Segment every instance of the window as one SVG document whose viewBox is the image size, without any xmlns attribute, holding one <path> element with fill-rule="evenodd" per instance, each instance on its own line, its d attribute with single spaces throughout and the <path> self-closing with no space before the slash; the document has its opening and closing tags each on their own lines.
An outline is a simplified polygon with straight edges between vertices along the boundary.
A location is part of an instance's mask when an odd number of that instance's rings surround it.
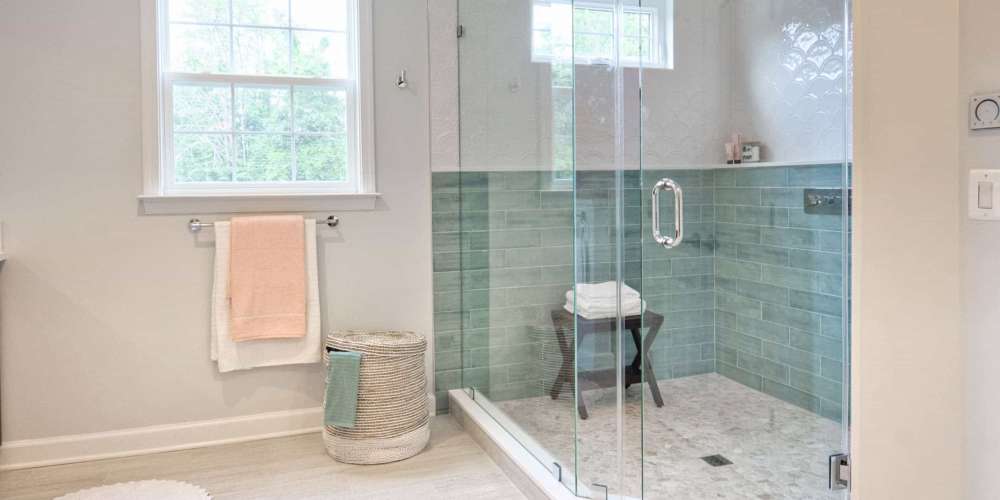
<svg viewBox="0 0 1000 500">
<path fill-rule="evenodd" d="M 533 8 L 532 33 L 532 60 L 536 62 L 550 62 L 557 59 L 567 51 L 561 49 L 569 46 L 559 41 L 567 38 L 568 33 L 560 33 L 560 26 L 572 19 L 573 58 L 577 64 L 608 64 L 615 60 L 615 40 L 614 5 L 577 1 L 572 3 L 555 1 L 537 1 Z M 669 18 L 672 10 L 670 0 L 661 1 L 655 6 L 625 6 L 621 30 L 621 64 L 626 66 L 660 68 L 669 68 L 672 64 L 668 36 L 672 22 Z"/>
<path fill-rule="evenodd" d="M 374 191 L 370 171 L 371 155 L 369 63 L 360 55 L 368 50 L 370 13 L 360 8 L 367 0 L 150 0 L 155 8 L 157 67 L 156 73 L 158 121 L 157 188 L 159 195 L 216 195 L 360 193 Z"/>
</svg>

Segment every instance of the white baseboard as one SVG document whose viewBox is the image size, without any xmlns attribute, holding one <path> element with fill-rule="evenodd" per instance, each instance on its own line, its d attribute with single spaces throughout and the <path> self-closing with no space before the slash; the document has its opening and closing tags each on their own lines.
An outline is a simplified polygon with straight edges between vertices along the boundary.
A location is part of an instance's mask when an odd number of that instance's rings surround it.
<svg viewBox="0 0 1000 500">
<path fill-rule="evenodd" d="M 0 447 L 0 470 L 10 470 L 172 451 L 317 432 L 322 430 L 323 411 L 321 407 L 272 412 L 245 416 L 136 428 L 114 431 L 5 442 Z"/>
</svg>

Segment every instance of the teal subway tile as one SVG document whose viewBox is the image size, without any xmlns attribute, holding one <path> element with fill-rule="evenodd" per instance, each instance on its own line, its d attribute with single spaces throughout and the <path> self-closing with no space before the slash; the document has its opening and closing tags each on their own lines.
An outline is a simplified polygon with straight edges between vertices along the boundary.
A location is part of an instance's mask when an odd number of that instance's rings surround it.
<svg viewBox="0 0 1000 500">
<path fill-rule="evenodd" d="M 737 382 L 756 390 L 762 390 L 763 384 L 763 378 L 759 375 L 751 373 L 726 363 L 716 363 L 720 374 Z"/>
<path fill-rule="evenodd" d="M 434 233 L 432 240 L 432 253 L 453 252 L 461 251 L 462 246 L 462 237 L 460 232 L 453 232 L 451 233 Z"/>
<path fill-rule="evenodd" d="M 762 346 L 762 352 L 764 357 L 810 373 L 819 373 L 821 369 L 821 365 L 820 356 L 813 353 L 790 347 L 769 342 L 764 342 Z"/>
<path fill-rule="evenodd" d="M 551 171 L 511 171 L 503 174 L 505 181 L 504 189 L 517 190 L 539 190 L 547 183 L 543 181 L 543 177 L 551 177 Z"/>
<path fill-rule="evenodd" d="M 706 360 L 715 360 L 716 354 L 715 343 L 706 343 L 702 345 L 701 359 Z"/>
<path fill-rule="evenodd" d="M 545 209 L 571 209 L 573 206 L 573 191 L 544 191 L 540 192 L 540 208 Z M 607 198 L 606 193 L 604 198 Z"/>
<path fill-rule="evenodd" d="M 803 189 L 791 188 L 766 188 L 762 190 L 762 198 L 761 205 L 766 206 L 782 207 L 787 208 L 796 208 L 801 209 L 804 205 L 804 193 Z"/>
<path fill-rule="evenodd" d="M 562 285 L 547 285 L 543 286 L 518 287 L 505 289 L 508 305 L 515 306 L 538 304 L 543 304 L 562 305 L 566 300 L 565 295 L 569 288 Z"/>
<path fill-rule="evenodd" d="M 717 292 L 717 308 L 722 311 L 732 313 L 743 316 L 757 318 L 761 317 L 761 302 L 728 293 Z"/>
<path fill-rule="evenodd" d="M 742 261 L 716 257 L 716 275 L 727 278 L 738 279 L 760 280 L 762 275 L 762 269 L 761 264 L 752 262 Z"/>
<path fill-rule="evenodd" d="M 763 264 L 780 265 L 778 266 L 788 265 L 790 253 L 789 249 L 775 247 L 745 244 L 739 244 L 737 255 L 740 260 L 750 261 Z"/>
<path fill-rule="evenodd" d="M 560 228 L 571 227 L 573 223 L 573 215 L 572 211 L 563 209 L 539 210 L 510 210 L 506 212 L 506 223 L 508 228 L 513 229 L 546 228 Z"/>
<path fill-rule="evenodd" d="M 714 324 L 715 312 L 711 309 L 705 309 L 701 310 L 692 310 L 676 311 L 669 314 L 665 321 L 664 328 L 691 328 L 703 326 L 709 326 Z"/>
<path fill-rule="evenodd" d="M 689 361 L 671 364 L 669 373 L 671 378 L 677 378 L 712 373 L 716 371 L 716 364 L 714 360 L 693 360 Z"/>
<path fill-rule="evenodd" d="M 838 231 L 842 229 L 843 223 L 843 218 L 841 215 L 823 214 L 808 214 L 799 210 L 791 210 L 788 214 L 787 225 L 792 227 L 821 230 Z"/>
<path fill-rule="evenodd" d="M 491 185 L 491 180 L 493 180 L 492 184 L 496 187 L 501 187 L 503 182 L 495 182 L 499 178 L 487 172 L 468 172 L 464 171 L 459 174 L 458 184 L 459 182 L 459 190 L 463 193 L 467 193 L 471 191 L 484 191 L 489 189 Z"/>
<path fill-rule="evenodd" d="M 811 291 L 817 289 L 817 281 L 816 274 L 810 271 L 779 266 L 773 266 L 765 265 L 762 269 L 762 281 L 770 284 L 797 290 L 807 290 Z"/>
<path fill-rule="evenodd" d="M 436 193 L 432 195 L 432 212 L 457 212 L 460 207 L 460 193 Z"/>
<path fill-rule="evenodd" d="M 491 274 L 489 270 L 469 270 L 461 272 L 461 286 L 463 290 L 482 289 L 487 289 L 490 285 L 490 278 Z"/>
<path fill-rule="evenodd" d="M 816 273 L 817 283 L 816 291 L 820 293 L 828 295 L 841 296 L 843 295 L 844 285 L 844 276 L 832 274 Z"/>
<path fill-rule="evenodd" d="M 441 332 L 434 335 L 434 352 L 442 352 L 460 350 L 462 347 L 462 336 L 461 332 Z"/>
<path fill-rule="evenodd" d="M 460 174 L 457 172 L 434 172 L 432 175 L 432 192 L 438 193 L 436 192 L 458 191 Z"/>
<path fill-rule="evenodd" d="M 526 248 L 510 249 L 506 251 L 506 264 L 511 267 L 530 267 L 560 265 L 572 265 L 574 260 L 574 248 L 570 246 L 564 247 Z"/>
<path fill-rule="evenodd" d="M 761 205 L 761 190 L 748 188 L 716 188 L 715 193 L 715 204 L 720 205 Z"/>
<path fill-rule="evenodd" d="M 789 209 L 773 207 L 754 207 L 750 206 L 740 207 L 729 207 L 734 209 L 731 215 L 731 221 L 720 220 L 718 216 L 723 206 L 717 206 L 717 219 L 721 222 L 733 222 L 743 224 L 752 224 L 775 227 L 789 225 Z"/>
<path fill-rule="evenodd" d="M 461 293 L 457 292 L 449 292 L 445 293 L 434 293 L 434 310 L 435 314 L 442 312 L 448 312 L 461 311 L 462 306 L 461 297 Z"/>
<path fill-rule="evenodd" d="M 844 183 L 842 176 L 842 165 L 830 164 L 832 165 L 810 166 L 804 166 L 792 167 L 788 169 L 788 185 L 792 186 L 813 187 L 841 187 Z"/>
<path fill-rule="evenodd" d="M 718 241 L 715 247 L 715 256 L 733 260 L 738 260 L 739 256 L 738 252 L 739 244 L 730 242 Z"/>
<path fill-rule="evenodd" d="M 433 274 L 434 292 L 436 293 L 459 290 L 461 286 L 461 271 L 455 271 L 453 272 L 437 272 Z"/>
<path fill-rule="evenodd" d="M 789 337 L 789 328 L 785 326 L 758 319 L 746 317 L 738 317 L 735 329 L 742 333 L 765 340 L 773 342 L 787 344 Z"/>
<path fill-rule="evenodd" d="M 683 187 L 685 211 L 691 206 L 718 203 L 723 203 L 717 199 L 718 194 L 714 188 L 708 187 Z M 665 203 L 666 199 L 660 202 Z"/>
<path fill-rule="evenodd" d="M 674 346 L 660 351 L 662 358 L 662 360 L 668 363 L 675 363 L 689 361 L 697 361 L 701 360 L 702 351 L 701 345 L 696 344 L 694 345 Z"/>
<path fill-rule="evenodd" d="M 568 246 L 574 244 L 574 230 L 571 226 L 570 228 L 548 228 L 541 232 L 542 242 L 541 241 L 542 246 Z"/>
<path fill-rule="evenodd" d="M 738 367 L 744 370 L 761 376 L 764 378 L 784 383 L 788 383 L 789 379 L 789 368 L 785 365 L 757 356 L 743 352 L 738 352 Z"/>
<path fill-rule="evenodd" d="M 720 327 L 717 330 L 717 341 L 720 345 L 729 347 L 741 352 L 747 352 L 757 354 L 761 354 L 763 349 L 761 340 L 757 338 L 746 335 L 733 330 Z"/>
<path fill-rule="evenodd" d="M 573 265 L 567 266 L 548 266 L 540 268 L 540 284 L 572 284 L 574 281 L 574 273 L 575 269 Z"/>
<path fill-rule="evenodd" d="M 671 274 L 674 276 L 700 275 L 714 275 L 714 258 L 710 257 L 696 257 L 694 258 L 682 258 L 672 259 L 671 264 Z"/>
<path fill-rule="evenodd" d="M 844 377 L 844 364 L 841 362 L 826 358 L 821 358 L 821 374 L 827 378 L 838 382 L 842 382 Z"/>
<path fill-rule="evenodd" d="M 738 293 L 739 295 L 764 302 L 786 305 L 789 303 L 789 289 L 759 282 L 744 280 L 739 280 L 738 285 Z"/>
<path fill-rule="evenodd" d="M 787 228 L 773 228 L 765 227 L 761 229 L 760 242 L 767 245 L 793 248 L 812 249 L 817 247 L 818 234 L 814 231 L 801 229 Z"/>
<path fill-rule="evenodd" d="M 819 249 L 823 251 L 841 253 L 843 249 L 844 232 L 840 231 L 819 231 Z"/>
<path fill-rule="evenodd" d="M 469 249 L 474 250 L 503 249 L 535 247 L 540 246 L 542 242 L 542 230 L 495 230 L 493 231 L 468 231 L 463 234 L 463 238 L 467 243 Z"/>
<path fill-rule="evenodd" d="M 789 375 L 789 381 L 791 386 L 804 392 L 828 400 L 834 401 L 842 399 L 843 395 L 843 387 L 841 383 L 827 379 L 819 375 L 792 369 Z"/>
<path fill-rule="evenodd" d="M 459 219 L 459 212 L 438 212 L 432 214 L 432 233 L 454 233 L 462 230 Z"/>
<path fill-rule="evenodd" d="M 710 343 L 715 341 L 715 332 L 714 325 L 699 326 L 686 328 L 671 328 L 672 320 L 669 325 L 665 325 L 666 331 L 661 330 L 656 339 L 655 345 L 662 345 L 666 346 Z"/>
<path fill-rule="evenodd" d="M 669 276 L 671 272 L 672 259 L 661 259 L 653 260 L 652 256 L 647 255 L 642 261 L 642 267 L 641 269 L 643 278 L 651 278 Z"/>
<path fill-rule="evenodd" d="M 435 372 L 435 391 L 445 391 L 460 388 L 462 381 L 462 375 L 461 370 L 444 370 Z"/>
<path fill-rule="evenodd" d="M 665 311 L 668 312 L 683 310 L 700 309 L 713 309 L 715 306 L 715 291 L 710 289 L 708 291 L 700 292 L 688 292 L 677 294 L 666 295 Z"/>
<path fill-rule="evenodd" d="M 435 369 L 438 371 L 453 370 L 458 370 L 462 368 L 463 351 L 458 350 L 438 352 L 435 353 Z"/>
<path fill-rule="evenodd" d="M 717 361 L 720 363 L 725 363 L 731 365 L 736 366 L 738 362 L 738 350 L 734 347 L 721 344 L 716 345 L 716 351 Z"/>
<path fill-rule="evenodd" d="M 781 306 L 773 304 L 763 304 L 763 319 L 772 322 L 809 332 L 820 332 L 820 315 L 808 311 Z"/>
<path fill-rule="evenodd" d="M 788 264 L 790 267 L 810 270 L 831 274 L 841 274 L 843 269 L 842 254 L 827 253 L 793 249 L 788 251 Z"/>
<path fill-rule="evenodd" d="M 526 286 L 540 284 L 542 280 L 541 275 L 541 268 L 514 268 L 498 269 L 492 270 L 489 274 L 489 286 L 494 287 L 507 287 Z M 465 274 L 472 274 L 468 272 Z"/>
<path fill-rule="evenodd" d="M 438 332 L 457 331 L 461 330 L 464 319 L 464 314 L 461 312 L 443 312 L 441 313 L 434 314 L 434 331 Z"/>
<path fill-rule="evenodd" d="M 485 328 L 475 329 L 469 328 L 462 331 L 459 338 L 461 343 L 460 348 L 466 350 L 484 348 L 496 343 L 504 343 L 503 330 L 496 330 Z"/>
<path fill-rule="evenodd" d="M 844 350 L 844 344 L 840 339 L 813 334 L 792 329 L 789 343 L 793 347 L 834 360 L 839 361 L 843 360 Z"/>
<path fill-rule="evenodd" d="M 824 417 L 839 423 L 843 422 L 844 416 L 844 412 L 842 404 L 839 402 L 829 401 L 822 399 L 820 401 L 820 407 L 819 414 Z"/>
<path fill-rule="evenodd" d="M 770 395 L 799 407 L 815 413 L 819 411 L 820 407 L 820 401 L 818 397 L 787 385 L 764 379 L 762 391 Z"/>
<path fill-rule="evenodd" d="M 828 336 L 836 338 L 844 338 L 844 333 L 845 329 L 844 325 L 845 321 L 842 317 L 822 316 L 820 333 L 825 336 Z"/>
<path fill-rule="evenodd" d="M 536 209 L 540 208 L 540 193 L 537 191 L 490 191 L 488 195 L 487 205 L 489 210 L 513 210 Z M 463 197 L 463 209 L 465 201 Z"/>
<path fill-rule="evenodd" d="M 842 301 L 840 297 L 820 294 L 795 290 L 789 291 L 789 304 L 791 307 L 833 316 L 838 316 L 842 315 Z"/>
<path fill-rule="evenodd" d="M 715 225 L 715 234 L 718 240 L 742 243 L 761 244 L 762 227 L 751 225 L 724 223 L 720 222 Z"/>
</svg>

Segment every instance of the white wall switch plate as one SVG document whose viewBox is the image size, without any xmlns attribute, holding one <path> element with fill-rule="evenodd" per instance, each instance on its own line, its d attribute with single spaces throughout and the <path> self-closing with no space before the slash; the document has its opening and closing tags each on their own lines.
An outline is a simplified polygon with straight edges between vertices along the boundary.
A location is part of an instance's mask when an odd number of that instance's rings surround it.
<svg viewBox="0 0 1000 500">
<path fill-rule="evenodd" d="M 1000 170 L 971 170 L 969 176 L 968 198 L 969 218 L 979 220 L 1000 220 Z"/>
</svg>

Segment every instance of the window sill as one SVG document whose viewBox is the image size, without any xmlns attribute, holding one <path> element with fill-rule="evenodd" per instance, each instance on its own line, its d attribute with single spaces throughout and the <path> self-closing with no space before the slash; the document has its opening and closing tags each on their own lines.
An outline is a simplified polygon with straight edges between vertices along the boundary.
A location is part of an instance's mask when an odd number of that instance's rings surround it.
<svg viewBox="0 0 1000 500">
<path fill-rule="evenodd" d="M 332 193 L 330 194 L 264 194 L 242 195 L 219 194 L 213 195 L 142 195 L 138 197 L 143 215 L 179 215 L 245 213 L 294 212 L 349 211 L 363 211 L 374 210 L 379 193 Z"/>
</svg>

